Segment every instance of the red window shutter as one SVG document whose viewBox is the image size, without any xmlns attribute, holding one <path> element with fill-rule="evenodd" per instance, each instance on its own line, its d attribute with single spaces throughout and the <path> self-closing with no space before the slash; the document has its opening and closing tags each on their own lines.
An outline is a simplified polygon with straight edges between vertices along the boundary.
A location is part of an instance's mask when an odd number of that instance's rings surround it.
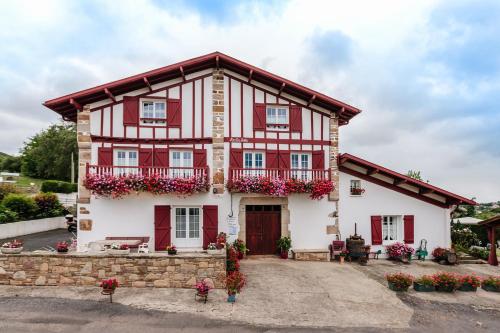
<svg viewBox="0 0 500 333">
<path fill-rule="evenodd" d="M 137 126 L 139 122 L 139 98 L 135 96 L 124 96 L 123 101 L 123 124 L 126 125 Z"/>
<path fill-rule="evenodd" d="M 168 99 L 167 102 L 167 126 L 172 127 L 181 127 L 182 123 L 182 104 L 180 99 Z"/>
<path fill-rule="evenodd" d="M 109 147 L 99 147 L 98 150 L 98 165 L 105 166 L 112 166 L 113 164 L 113 149 Z"/>
<path fill-rule="evenodd" d="M 325 168 L 325 164 L 324 157 L 325 155 L 323 150 L 318 150 L 320 151 L 313 151 L 312 154 L 312 169 L 320 170 L 324 170 Z"/>
<path fill-rule="evenodd" d="M 215 243 L 217 238 L 218 230 L 218 206 L 214 205 L 204 205 L 203 208 L 203 249 L 207 249 L 208 243 Z"/>
<path fill-rule="evenodd" d="M 243 168 L 243 150 L 241 149 L 234 149 L 234 148 L 230 150 L 230 157 L 229 166 L 233 168 Z"/>
<path fill-rule="evenodd" d="M 206 149 L 194 149 L 193 154 L 193 166 L 196 168 L 203 168 L 207 166 L 207 158 Z"/>
<path fill-rule="evenodd" d="M 254 103 L 253 124 L 253 129 L 256 130 L 265 130 L 266 126 L 266 104 L 257 103 L 255 105 Z"/>
<path fill-rule="evenodd" d="M 171 244 L 171 220 L 170 216 L 171 207 L 166 205 L 154 206 L 154 216 L 155 238 L 155 251 L 165 251 L 167 246 Z"/>
<path fill-rule="evenodd" d="M 141 148 L 139 151 L 139 166 L 152 166 L 153 164 L 153 150 L 149 148 L 148 149 L 144 148 Z"/>
<path fill-rule="evenodd" d="M 155 148 L 153 154 L 153 166 L 158 167 L 168 167 L 169 163 L 168 153 L 168 149 L 164 148 Z"/>
<path fill-rule="evenodd" d="M 297 105 L 292 105 L 289 107 L 290 117 L 290 131 L 293 132 L 302 132 L 302 107 L 301 107 Z"/>
<path fill-rule="evenodd" d="M 371 227 L 372 245 L 381 245 L 382 243 L 382 217 L 380 216 L 371 216 Z"/>
<path fill-rule="evenodd" d="M 269 168 L 278 169 L 279 167 L 279 162 L 278 151 L 272 150 L 268 150 L 270 151 L 266 151 L 266 155 L 265 168 Z"/>
<path fill-rule="evenodd" d="M 282 169 L 290 169 L 290 152 L 288 151 L 280 151 L 279 154 L 279 168 Z"/>
<path fill-rule="evenodd" d="M 408 244 L 413 244 L 414 242 L 414 215 L 405 215 L 404 218 L 404 242 Z"/>
</svg>

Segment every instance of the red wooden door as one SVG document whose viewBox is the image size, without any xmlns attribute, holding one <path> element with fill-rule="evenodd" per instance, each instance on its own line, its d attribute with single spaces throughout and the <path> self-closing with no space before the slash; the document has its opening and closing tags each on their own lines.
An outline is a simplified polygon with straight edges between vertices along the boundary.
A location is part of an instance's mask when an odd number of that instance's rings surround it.
<svg viewBox="0 0 500 333">
<path fill-rule="evenodd" d="M 277 253 L 276 241 L 281 237 L 281 221 L 280 206 L 247 206 L 246 211 L 246 247 L 250 250 L 249 254 L 263 255 L 264 254 L 273 254 Z"/>
<path fill-rule="evenodd" d="M 154 214 L 155 236 L 155 251 L 165 251 L 167 246 L 171 244 L 171 231 L 170 210 L 170 206 L 162 205 L 158 206 L 155 206 Z"/>
</svg>

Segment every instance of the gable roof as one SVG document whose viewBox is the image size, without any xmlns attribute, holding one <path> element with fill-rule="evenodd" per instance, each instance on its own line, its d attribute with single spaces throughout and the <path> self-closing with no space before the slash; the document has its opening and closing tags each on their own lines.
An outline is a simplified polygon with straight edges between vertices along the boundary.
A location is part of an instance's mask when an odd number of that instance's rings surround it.
<svg viewBox="0 0 500 333">
<path fill-rule="evenodd" d="M 75 121 L 77 110 L 84 105 L 107 99 L 113 96 L 120 95 L 155 84 L 181 77 L 202 70 L 210 68 L 225 68 L 256 81 L 260 82 L 290 95 L 331 111 L 338 113 L 341 125 L 347 124 L 351 118 L 357 115 L 361 110 L 347 104 L 291 81 L 231 57 L 219 52 L 215 52 L 160 68 L 80 91 L 46 101 L 43 105 L 58 113 L 64 118 Z"/>
<path fill-rule="evenodd" d="M 469 205 L 478 205 L 475 201 L 466 198 L 437 187 L 430 184 L 410 177 L 357 157 L 350 154 L 345 153 L 339 155 L 339 170 L 362 179 L 372 182 L 379 185 L 437 206 L 444 208 L 448 208 L 454 205 L 464 204 Z"/>
</svg>

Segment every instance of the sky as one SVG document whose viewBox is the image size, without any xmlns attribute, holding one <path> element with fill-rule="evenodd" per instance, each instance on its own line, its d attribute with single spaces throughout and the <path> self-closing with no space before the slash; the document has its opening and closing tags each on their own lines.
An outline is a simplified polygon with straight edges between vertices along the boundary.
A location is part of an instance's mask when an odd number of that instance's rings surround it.
<svg viewBox="0 0 500 333">
<path fill-rule="evenodd" d="M 425 180 L 458 194 L 484 202 L 500 200 L 500 5 L 500 1 L 427 1 L 369 1 L 238 1 L 234 0 L 204 1 L 159 0 L 83 1 L 52 0 L 14 1 L 0 0 L 0 151 L 16 154 L 26 139 L 59 120 L 58 115 L 41 105 L 45 100 L 208 53 L 219 51 L 297 82 L 364 110 L 340 131 L 341 150 L 403 173 L 409 170 L 420 170 Z"/>
</svg>

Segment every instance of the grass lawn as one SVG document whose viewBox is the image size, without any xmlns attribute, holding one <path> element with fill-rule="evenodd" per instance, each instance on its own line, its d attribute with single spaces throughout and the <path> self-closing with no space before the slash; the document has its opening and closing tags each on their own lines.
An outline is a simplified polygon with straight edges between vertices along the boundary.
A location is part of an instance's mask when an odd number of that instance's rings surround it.
<svg viewBox="0 0 500 333">
<path fill-rule="evenodd" d="M 31 183 L 33 183 L 38 187 L 40 187 L 42 182 L 45 180 L 43 179 L 39 179 L 33 178 L 26 176 L 21 175 L 18 180 L 16 184 L 16 185 L 23 186 L 30 186 Z"/>
</svg>

